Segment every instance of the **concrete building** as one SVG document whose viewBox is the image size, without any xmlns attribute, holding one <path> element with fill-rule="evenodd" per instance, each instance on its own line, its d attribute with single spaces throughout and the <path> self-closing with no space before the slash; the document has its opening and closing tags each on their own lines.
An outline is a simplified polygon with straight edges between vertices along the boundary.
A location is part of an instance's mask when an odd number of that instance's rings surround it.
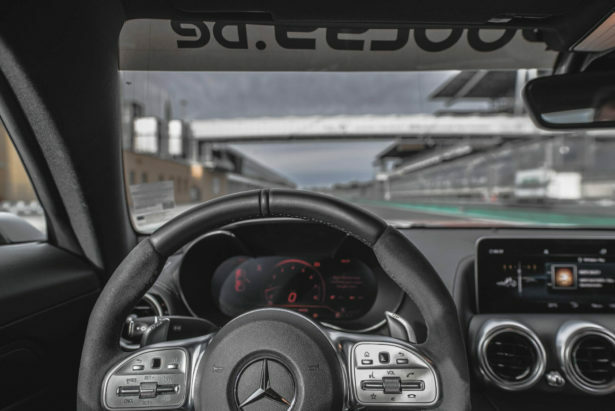
<svg viewBox="0 0 615 411">
<path fill-rule="evenodd" d="M 250 189 L 280 187 L 296 187 L 293 182 L 253 160 L 228 147 L 220 147 L 213 150 L 213 162 L 204 163 L 174 158 L 162 158 L 155 154 L 149 153 L 137 153 L 132 151 L 124 150 L 123 154 L 126 183 L 127 187 L 138 184 L 168 181 L 173 181 L 176 204 L 186 204 L 202 202 L 222 195 Z"/>
<path fill-rule="evenodd" d="M 271 187 L 295 187 L 294 183 L 283 176 L 232 148 L 226 143 L 203 143 L 193 138 L 191 126 L 180 120 L 168 118 L 168 112 L 162 117 L 153 115 L 145 110 L 142 104 L 131 100 L 125 100 L 123 110 L 123 156 L 125 176 L 129 203 L 132 207 L 133 203 L 129 188 L 136 185 L 159 182 L 173 182 L 174 204 L 182 206 L 199 203 L 223 195 L 249 189 Z"/>
<path fill-rule="evenodd" d="M 430 95 L 430 99 L 445 101 L 449 107 L 431 117 L 438 127 L 417 127 L 420 123 L 414 122 L 414 135 L 400 133 L 393 143 L 377 154 L 373 164 L 378 171 L 374 180 L 334 186 L 332 190 L 335 194 L 349 198 L 366 198 L 406 202 L 479 203 L 609 203 L 615 200 L 615 181 L 613 177 L 615 150 L 615 135 L 610 131 L 548 131 L 536 129 L 524 113 L 520 92 L 526 80 L 545 73 L 528 70 L 506 71 L 491 71 L 482 70 L 459 72 Z M 460 111 L 455 109 L 454 103 L 488 101 L 487 109 L 480 111 Z"/>
</svg>

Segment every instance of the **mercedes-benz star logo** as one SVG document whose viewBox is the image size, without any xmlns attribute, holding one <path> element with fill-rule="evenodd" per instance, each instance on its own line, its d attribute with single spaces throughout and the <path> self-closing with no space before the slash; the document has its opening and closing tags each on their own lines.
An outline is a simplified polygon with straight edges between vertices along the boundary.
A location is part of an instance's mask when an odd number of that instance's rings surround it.
<svg viewBox="0 0 615 411">
<path fill-rule="evenodd" d="M 237 401 L 240 409 L 244 410 L 245 407 L 257 409 L 273 409 L 271 408 L 286 410 L 290 407 L 294 398 L 294 381 L 291 374 L 285 366 L 274 360 L 265 358 L 253 362 L 243 369 L 239 377 L 236 390 Z M 260 366 L 260 379 L 257 373 Z M 262 404 L 258 403 L 262 400 Z M 253 405 L 255 407 L 247 407 Z M 272 384 L 272 379 L 275 384 Z"/>
</svg>

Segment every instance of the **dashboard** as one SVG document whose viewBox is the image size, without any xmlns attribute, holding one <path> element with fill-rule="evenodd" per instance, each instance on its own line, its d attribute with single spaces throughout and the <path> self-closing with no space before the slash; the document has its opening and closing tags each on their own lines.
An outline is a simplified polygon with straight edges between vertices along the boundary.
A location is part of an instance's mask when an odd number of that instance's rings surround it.
<svg viewBox="0 0 615 411">
<path fill-rule="evenodd" d="M 453 295 L 465 333 L 473 381 L 473 409 L 491 411 L 546 409 L 575 410 L 585 406 L 600 411 L 615 400 L 615 253 L 615 238 L 607 231 L 591 230 L 489 229 L 443 229 L 414 228 L 401 231 L 428 259 Z M 271 306 L 287 308 L 309 316 L 327 327 L 362 333 L 387 334 L 384 311 L 397 312 L 413 326 L 419 341 L 423 341 L 427 331 L 419 310 L 382 270 L 371 251 L 361 243 L 331 228 L 289 219 L 234 224 L 200 238 L 171 258 L 150 294 L 160 298 L 171 315 L 189 315 L 205 319 L 219 327 L 245 312 L 255 308 Z"/>
</svg>

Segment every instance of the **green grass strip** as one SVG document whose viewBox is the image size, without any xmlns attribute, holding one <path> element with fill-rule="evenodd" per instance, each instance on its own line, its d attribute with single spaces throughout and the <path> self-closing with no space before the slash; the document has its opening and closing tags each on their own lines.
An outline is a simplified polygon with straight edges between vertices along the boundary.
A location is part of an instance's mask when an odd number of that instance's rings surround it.
<svg viewBox="0 0 615 411">
<path fill-rule="evenodd" d="M 549 225 L 584 226 L 615 226 L 615 217 L 601 216 L 593 216 L 569 214 L 547 211 L 521 210 L 517 210 L 505 208 L 499 209 L 484 208 L 474 205 L 455 205 L 439 204 L 409 203 L 392 201 L 376 200 L 359 200 L 358 203 L 369 205 L 378 206 L 436 214 L 460 217 L 466 217 L 478 219 L 495 220 L 530 224 Z"/>
</svg>

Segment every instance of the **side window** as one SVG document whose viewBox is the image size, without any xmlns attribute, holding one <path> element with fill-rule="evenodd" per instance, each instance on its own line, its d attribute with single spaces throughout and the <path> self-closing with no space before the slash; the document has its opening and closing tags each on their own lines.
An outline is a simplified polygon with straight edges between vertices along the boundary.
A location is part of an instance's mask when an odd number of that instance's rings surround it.
<svg viewBox="0 0 615 411">
<path fill-rule="evenodd" d="M 0 238 L 0 244 L 10 242 L 37 241 L 46 238 L 46 224 L 45 215 L 22 162 L 2 122 L 0 120 Z"/>
</svg>

